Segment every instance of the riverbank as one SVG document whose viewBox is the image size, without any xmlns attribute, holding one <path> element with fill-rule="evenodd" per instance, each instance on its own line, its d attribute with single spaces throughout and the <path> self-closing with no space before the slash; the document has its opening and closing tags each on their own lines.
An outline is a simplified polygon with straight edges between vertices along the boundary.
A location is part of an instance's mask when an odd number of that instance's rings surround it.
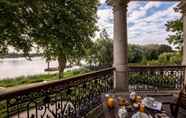
<svg viewBox="0 0 186 118">
<path fill-rule="evenodd" d="M 58 79 L 58 74 L 56 73 L 54 74 L 43 74 L 31 76 L 23 76 L 15 78 L 9 79 L 0 80 L 0 87 L 2 91 L 4 89 L 2 88 L 12 87 L 20 85 L 24 85 L 34 83 L 41 82 L 45 82 L 54 80 L 58 80 L 59 78 Z M 75 76 L 80 74 L 84 74 L 84 73 L 88 72 L 88 69 L 80 69 L 78 70 L 68 71 L 64 72 L 64 79 L 70 77 Z"/>
</svg>

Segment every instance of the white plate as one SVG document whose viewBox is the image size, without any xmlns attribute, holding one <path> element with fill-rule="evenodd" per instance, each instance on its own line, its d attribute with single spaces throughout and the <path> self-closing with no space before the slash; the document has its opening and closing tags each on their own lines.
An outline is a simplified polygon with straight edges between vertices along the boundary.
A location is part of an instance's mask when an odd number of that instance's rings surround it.
<svg viewBox="0 0 186 118">
<path fill-rule="evenodd" d="M 146 113 L 138 112 L 136 113 L 131 117 L 134 118 L 150 118 Z"/>
<path fill-rule="evenodd" d="M 164 118 L 170 118 L 170 117 L 166 115 L 168 114 L 162 113 L 157 113 L 156 115 L 155 113 L 155 118 L 161 118 L 159 117 Z"/>
<path fill-rule="evenodd" d="M 143 99 L 142 102 L 144 103 L 145 107 L 155 110 L 156 110 L 160 111 L 162 106 L 162 103 L 154 100 L 153 98 L 147 97 Z"/>
</svg>

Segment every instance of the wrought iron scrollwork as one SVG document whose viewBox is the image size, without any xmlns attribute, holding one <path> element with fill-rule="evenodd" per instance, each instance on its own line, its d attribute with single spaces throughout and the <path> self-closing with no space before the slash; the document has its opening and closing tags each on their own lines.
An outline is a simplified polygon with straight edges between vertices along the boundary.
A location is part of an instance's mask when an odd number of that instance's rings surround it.
<svg viewBox="0 0 186 118">
<path fill-rule="evenodd" d="M 0 118 L 5 118 L 9 117 L 14 118 L 79 118 L 86 117 L 86 114 L 94 108 L 101 103 L 101 94 L 112 91 L 113 84 L 113 68 L 109 68 L 103 70 L 76 77 L 71 78 L 66 80 L 61 80 L 44 84 L 39 85 L 27 88 L 20 89 L 12 92 L 4 93 L 0 94 Z"/>
<path fill-rule="evenodd" d="M 129 88 L 130 90 L 141 91 L 150 91 L 169 90 L 178 90 L 183 87 L 184 80 L 185 66 L 132 66 L 130 67 L 129 68 Z"/>
</svg>

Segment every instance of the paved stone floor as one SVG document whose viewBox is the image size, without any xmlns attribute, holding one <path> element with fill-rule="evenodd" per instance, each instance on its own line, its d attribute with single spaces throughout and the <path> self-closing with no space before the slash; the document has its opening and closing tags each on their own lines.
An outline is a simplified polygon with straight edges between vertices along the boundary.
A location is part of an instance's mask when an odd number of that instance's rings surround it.
<svg viewBox="0 0 186 118">
<path fill-rule="evenodd" d="M 177 99 L 177 97 L 173 96 L 158 96 L 155 98 L 159 101 L 164 102 L 169 102 L 176 103 Z M 179 109 L 178 118 L 186 118 L 186 110 L 185 110 L 181 108 Z M 165 113 L 168 113 L 171 118 L 173 118 L 171 114 L 170 107 L 169 105 L 163 105 L 163 109 L 167 112 Z"/>
</svg>

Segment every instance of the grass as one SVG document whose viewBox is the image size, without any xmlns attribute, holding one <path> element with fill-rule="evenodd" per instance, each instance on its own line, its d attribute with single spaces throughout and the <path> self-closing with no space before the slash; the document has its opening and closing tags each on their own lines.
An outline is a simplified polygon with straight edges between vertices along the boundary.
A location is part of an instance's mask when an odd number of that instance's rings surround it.
<svg viewBox="0 0 186 118">
<path fill-rule="evenodd" d="M 12 79 L 8 79 L 0 80 L 0 87 L 6 87 L 4 88 L 11 87 L 25 84 L 29 84 L 34 83 L 46 81 L 58 80 L 59 78 L 58 79 L 58 75 L 57 73 L 55 74 L 44 74 L 40 75 L 28 76 L 23 76 Z M 70 77 L 81 74 L 88 72 L 88 70 L 86 69 L 78 69 L 80 70 L 76 70 L 64 72 L 64 78 Z"/>
</svg>

